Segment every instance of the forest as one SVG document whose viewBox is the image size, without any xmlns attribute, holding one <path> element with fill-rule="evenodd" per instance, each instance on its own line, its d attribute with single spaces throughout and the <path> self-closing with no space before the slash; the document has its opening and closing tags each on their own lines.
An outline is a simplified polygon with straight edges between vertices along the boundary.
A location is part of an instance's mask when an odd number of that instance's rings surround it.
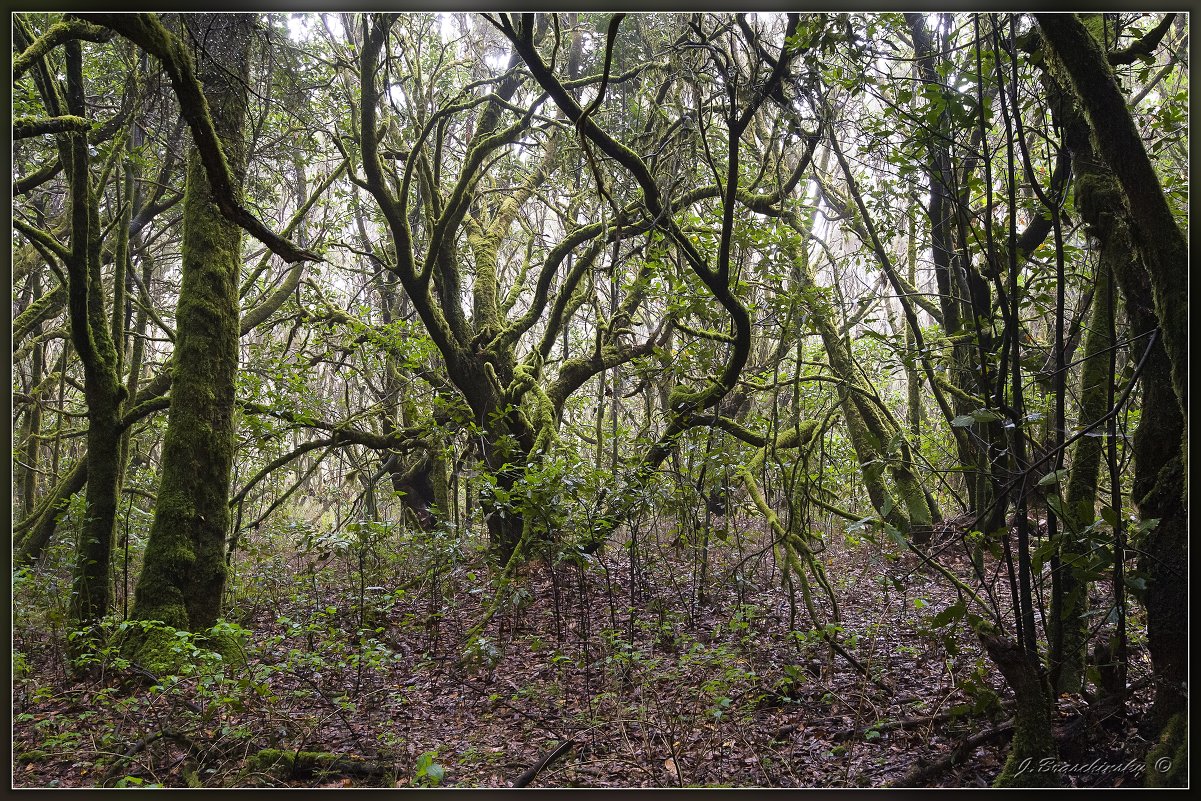
<svg viewBox="0 0 1201 801">
<path fill-rule="evenodd" d="M 1168 787 L 1188 784 L 1188 589 L 1187 504 L 1189 15 L 1182 13 L 18 13 L 12 14 L 12 780 L 14 787 Z"/>
</svg>

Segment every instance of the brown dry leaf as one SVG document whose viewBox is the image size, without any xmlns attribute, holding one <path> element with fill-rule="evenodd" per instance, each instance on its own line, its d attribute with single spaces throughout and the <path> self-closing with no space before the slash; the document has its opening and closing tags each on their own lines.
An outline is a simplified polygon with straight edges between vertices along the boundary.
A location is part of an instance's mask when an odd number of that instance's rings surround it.
<svg viewBox="0 0 1201 801">
<path fill-rule="evenodd" d="M 673 758 L 669 757 L 664 762 L 664 766 L 678 784 L 681 780 L 679 771 Z"/>
</svg>

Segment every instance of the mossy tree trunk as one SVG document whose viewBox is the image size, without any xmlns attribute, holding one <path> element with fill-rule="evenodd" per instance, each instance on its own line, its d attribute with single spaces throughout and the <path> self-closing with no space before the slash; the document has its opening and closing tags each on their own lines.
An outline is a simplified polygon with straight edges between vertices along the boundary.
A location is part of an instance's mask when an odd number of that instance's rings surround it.
<svg viewBox="0 0 1201 801">
<path fill-rule="evenodd" d="M 101 271 L 99 206 L 90 181 L 87 134 L 66 134 L 60 141 L 60 156 L 68 168 L 71 216 L 71 247 L 66 259 L 68 278 L 68 306 L 72 342 L 83 363 L 88 425 L 86 517 L 80 528 L 70 608 L 73 620 L 79 625 L 92 624 L 109 611 L 112 595 L 110 572 L 119 485 L 119 417 L 123 391 L 118 378 L 116 353 L 106 313 Z M 82 117 L 86 116 L 81 46 L 77 40 L 66 43 L 66 100 L 69 113 Z"/>
<path fill-rule="evenodd" d="M 1000 636 L 985 634 L 981 639 L 990 657 L 1002 672 L 1008 685 L 1014 690 L 1016 703 L 1013 735 L 1007 760 L 1001 772 L 994 781 L 994 787 L 1053 786 L 1059 784 L 1057 771 L 1046 766 L 1055 764 L 1056 750 L 1052 734 L 1049 689 L 1035 657 L 1017 643 Z"/>
<path fill-rule="evenodd" d="M 162 621 L 177 628 L 199 630 L 213 625 L 219 614 L 226 573 L 224 554 L 229 520 L 228 498 L 233 450 L 234 384 L 238 365 L 241 229 L 222 215 L 212 197 L 209 180 L 199 154 L 194 147 L 189 157 L 184 208 L 182 267 L 169 420 L 163 446 L 161 479 L 145 563 L 137 585 L 132 617 Z M 199 54 L 199 74 L 225 159 L 239 182 L 245 174 L 247 152 L 243 129 L 246 116 L 253 15 L 213 15 L 186 18 L 196 40 L 205 43 Z"/>
<path fill-rule="evenodd" d="M 1142 409 L 1133 439 L 1134 473 L 1132 496 L 1141 519 L 1153 528 L 1131 543 L 1140 550 L 1139 569 L 1148 578 L 1143 600 L 1148 612 L 1148 644 L 1156 679 L 1156 697 L 1148 719 L 1152 731 L 1158 732 L 1187 701 L 1188 647 L 1187 540 L 1187 510 L 1182 447 L 1186 425 L 1181 396 L 1174 382 L 1175 367 L 1162 315 L 1182 314 L 1178 305 L 1162 303 L 1147 248 L 1138 237 L 1132 196 L 1125 190 L 1108 155 L 1099 147 L 1097 130 L 1090 124 L 1075 84 L 1069 81 L 1060 48 L 1048 48 L 1043 37 L 1049 98 L 1071 152 L 1082 216 L 1104 242 L 1118 242 L 1126 257 L 1113 260 L 1114 277 L 1123 297 L 1130 328 L 1132 358 L 1141 363 Z M 1120 113 L 1130 117 L 1124 104 Z"/>
<path fill-rule="evenodd" d="M 525 462 L 500 452 L 504 443 L 519 443 L 523 449 L 532 446 L 533 432 L 513 430 L 520 422 L 514 409 L 505 409 L 505 387 L 512 373 L 512 349 L 496 349 L 492 343 L 499 330 L 484 327 L 486 320 L 471 321 L 463 311 L 460 300 L 464 291 L 457 240 L 477 185 L 482 162 L 526 128 L 524 120 L 508 127 L 501 126 L 504 110 L 499 102 L 486 104 L 474 124 L 466 162 L 449 198 L 423 195 L 423 212 L 430 216 L 433 230 L 424 260 L 418 258 L 413 240 L 407 194 L 396 195 L 384 177 L 380 156 L 382 144 L 377 76 L 380 57 L 394 20 L 391 16 L 363 16 L 364 45 L 360 57 L 361 89 L 359 107 L 362 130 L 363 185 L 379 203 L 397 258 L 392 270 L 443 360 L 451 382 L 461 394 L 482 433 L 482 457 L 501 488 L 510 488 L 516 480 L 510 465 Z M 489 529 L 495 550 L 505 562 L 518 544 L 520 519 L 502 524 L 499 514 L 489 515 Z M 506 103 L 521 83 L 521 76 L 510 76 L 496 88 L 496 97 Z M 488 263 L 478 265 L 477 295 L 495 291 L 494 279 L 489 287 Z M 412 173 L 403 186 L 407 190 Z"/>
<path fill-rule="evenodd" d="M 907 420 L 909 431 L 915 443 L 919 441 L 925 414 L 921 396 L 921 386 L 922 380 L 913 353 L 916 349 L 916 340 L 915 333 L 907 322 L 903 322 L 905 342 L 908 355 L 905 365 L 906 374 Z M 909 234 L 907 241 L 907 279 L 911 285 L 916 285 L 917 245 L 917 223 L 914 208 L 908 214 Z"/>
<path fill-rule="evenodd" d="M 1084 615 L 1087 610 L 1089 581 L 1080 577 L 1088 552 L 1083 530 L 1094 521 L 1102 448 L 1101 436 L 1084 436 L 1074 444 L 1067 483 L 1062 495 L 1061 518 L 1063 528 L 1056 545 L 1060 565 L 1052 578 L 1058 585 L 1052 592 L 1051 616 L 1048 622 L 1052 669 L 1057 692 L 1081 692 L 1083 682 L 1088 636 L 1088 622 Z M 1122 252 L 1104 242 L 1093 295 L 1093 310 L 1084 343 L 1083 363 L 1080 380 L 1078 430 L 1099 424 L 1107 410 L 1108 384 L 1114 379 L 1109 370 L 1110 328 L 1114 311 L 1110 303 L 1113 260 L 1131 258 L 1129 251 Z"/>
<path fill-rule="evenodd" d="M 22 444 L 15 460 L 17 468 L 15 472 L 18 477 L 19 497 L 22 513 L 27 516 L 33 511 L 37 494 L 38 476 L 41 451 L 40 438 L 42 423 L 42 400 L 38 391 L 44 372 L 45 342 L 37 341 L 32 350 L 32 360 L 27 391 L 29 398 L 21 435 Z M 32 275 L 30 281 L 31 306 L 42 297 L 40 269 Z M 38 320 L 31 333 L 40 338 L 42 323 Z"/>
<path fill-rule="evenodd" d="M 965 301 L 961 285 L 954 277 L 964 261 L 955 241 L 955 215 L 957 174 L 947 147 L 956 137 L 948 114 L 942 114 L 928 136 L 926 174 L 930 190 L 927 215 L 929 220 L 931 256 L 938 292 L 940 315 L 938 319 L 945 335 L 953 341 L 948 377 L 955 387 L 987 397 L 988 389 L 979 385 L 986 363 L 982 357 L 972 358 L 972 344 L 967 338 L 969 327 L 966 320 L 978 329 L 979 320 Z M 982 436 L 970 438 L 956 437 L 956 445 L 964 475 L 969 507 L 972 511 L 982 510 L 990 505 L 997 483 L 992 474 L 988 450 L 989 426 L 976 424 Z M 937 71 L 938 48 L 922 14 L 908 13 L 904 16 L 914 44 L 914 75 L 924 84 L 943 88 L 945 83 Z M 979 407 L 957 394 L 952 400 L 955 413 L 964 416 Z"/>
<path fill-rule="evenodd" d="M 1128 201 L 1134 236 L 1146 257 L 1154 305 L 1171 367 L 1171 380 L 1182 410 L 1187 414 L 1188 338 L 1188 248 L 1183 231 L 1175 220 L 1139 130 L 1114 75 L 1101 43 L 1074 14 L 1037 14 L 1044 38 L 1069 79 L 1081 109 L 1088 117 L 1098 153 L 1110 167 Z"/>
<path fill-rule="evenodd" d="M 882 520 L 922 545 L 930 540 L 933 523 L 940 519 L 940 512 L 917 478 L 912 449 L 901 425 L 892 418 L 874 390 L 864 384 L 845 335 L 840 333 L 834 310 L 824 300 L 808 304 L 809 320 L 821 338 L 829 369 L 839 380 L 839 400 L 847 425 L 847 430 L 871 504 Z M 802 289 L 814 291 L 817 287 L 813 270 L 803 248 L 788 248 L 794 266 L 794 279 Z M 797 226 L 798 232 L 807 235 L 807 227 Z M 906 321 L 906 333 L 913 333 Z"/>
</svg>

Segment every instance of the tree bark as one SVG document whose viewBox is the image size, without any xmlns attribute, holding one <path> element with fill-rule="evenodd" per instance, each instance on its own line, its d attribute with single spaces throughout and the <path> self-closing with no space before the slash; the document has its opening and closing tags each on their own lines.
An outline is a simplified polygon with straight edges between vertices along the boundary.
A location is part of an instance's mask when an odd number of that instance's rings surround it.
<svg viewBox="0 0 1201 801">
<path fill-rule="evenodd" d="M 1077 440 L 1074 448 L 1060 515 L 1063 526 L 1056 548 L 1060 566 L 1053 579 L 1059 585 L 1052 593 L 1051 616 L 1048 622 L 1052 669 L 1057 692 L 1080 692 L 1083 686 L 1089 622 L 1083 617 L 1088 605 L 1088 581 L 1077 576 L 1087 555 L 1083 531 L 1096 517 L 1095 507 L 1102 451 L 1101 437 L 1087 436 Z M 1113 345 L 1109 333 L 1113 311 L 1110 303 L 1113 260 L 1130 258 L 1130 251 L 1116 252 L 1113 243 L 1104 243 L 1093 298 L 1093 310 L 1085 342 L 1080 384 L 1080 399 L 1077 429 L 1086 429 L 1098 423 L 1107 411 L 1108 383 L 1117 379 L 1110 374 L 1108 349 Z"/>
<path fill-rule="evenodd" d="M 1056 786 L 1059 782 L 1057 771 L 1041 769 L 1040 762 L 1046 759 L 1055 761 L 1056 751 L 1051 722 L 1051 708 L 1041 672 L 1033 656 L 1017 643 L 996 635 L 982 635 L 981 639 L 993 662 L 998 666 L 1015 695 L 1014 733 L 1008 758 L 1002 771 L 994 781 L 994 787 Z"/>
<path fill-rule="evenodd" d="M 176 628 L 198 630 L 213 626 L 219 614 L 226 573 L 224 550 L 229 521 L 228 499 L 234 442 L 233 420 L 240 326 L 238 289 L 241 260 L 241 230 L 218 210 L 200 152 L 195 147 L 189 157 L 182 248 L 182 278 L 177 315 L 177 331 L 168 426 L 163 446 L 161 482 L 143 570 L 138 581 L 132 617 L 162 621 Z M 238 184 L 246 169 L 247 149 L 243 131 L 247 108 L 250 52 L 254 19 L 251 15 L 213 15 L 189 17 L 186 22 L 205 45 L 199 60 L 200 75 L 222 149 Z"/>
<path fill-rule="evenodd" d="M 92 190 L 86 133 L 80 132 L 60 138 L 60 156 L 68 166 L 71 216 L 71 249 L 67 262 L 68 278 L 68 305 L 72 342 L 83 363 L 88 425 L 88 444 L 86 518 L 80 527 L 70 607 L 73 621 L 80 626 L 95 623 L 109 611 L 112 595 L 110 568 L 119 485 L 118 443 L 119 437 L 119 407 L 124 395 L 117 376 L 116 355 L 105 309 L 100 260 L 100 230 L 98 202 Z M 81 45 L 76 39 L 66 43 L 66 100 L 69 111 L 81 117 L 86 116 Z"/>
<path fill-rule="evenodd" d="M 1050 49 L 1045 72 L 1052 108 L 1064 130 L 1065 142 L 1072 152 L 1076 186 L 1082 217 L 1103 241 L 1125 238 L 1128 257 L 1114 260 L 1115 279 L 1124 299 L 1134 352 L 1146 355 L 1141 381 L 1143 396 L 1142 408 L 1133 442 L 1134 470 L 1132 493 L 1140 518 L 1151 528 L 1131 543 L 1140 550 L 1138 569 L 1148 577 L 1142 599 L 1148 612 L 1148 645 L 1156 678 L 1156 697 L 1147 721 L 1153 733 L 1163 728 L 1174 713 L 1187 704 L 1188 646 L 1188 596 L 1185 566 L 1187 562 L 1187 510 L 1182 443 L 1187 425 L 1179 394 L 1174 387 L 1174 365 L 1165 337 L 1160 337 L 1163 310 L 1155 290 L 1154 268 L 1137 236 L 1131 201 L 1095 140 L 1096 133 L 1086 117 L 1081 99 L 1068 80 L 1057 49 Z"/>
<path fill-rule="evenodd" d="M 1088 31 L 1075 14 L 1036 14 L 1044 38 L 1069 76 L 1082 108 L 1088 116 L 1099 153 L 1114 172 L 1128 201 L 1136 239 L 1147 256 L 1156 311 L 1171 366 L 1172 385 L 1187 421 L 1188 347 L 1188 250 L 1184 234 L 1173 215 L 1142 138 L 1101 45 Z"/>
</svg>

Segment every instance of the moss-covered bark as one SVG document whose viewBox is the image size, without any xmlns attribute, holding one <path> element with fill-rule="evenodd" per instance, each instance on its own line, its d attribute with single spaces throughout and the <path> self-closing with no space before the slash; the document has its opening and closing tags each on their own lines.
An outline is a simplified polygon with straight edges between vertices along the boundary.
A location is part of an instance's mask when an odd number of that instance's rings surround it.
<svg viewBox="0 0 1201 801">
<path fill-rule="evenodd" d="M 947 146 L 956 137 L 948 114 L 939 115 L 935 130 L 930 131 L 926 145 L 927 159 L 925 170 L 930 190 L 927 217 L 929 221 L 931 256 L 936 280 L 941 315 L 939 320 L 944 334 L 953 340 L 948 376 L 953 386 L 967 392 L 985 394 L 981 385 L 983 354 L 973 352 L 976 346 L 968 335 L 972 329 L 979 331 L 981 318 L 991 315 L 991 309 L 975 308 L 967 301 L 962 282 L 952 277 L 963 270 L 963 255 L 956 243 L 956 213 L 969 207 L 968 197 L 956 196 L 957 175 Z M 992 473 L 988 440 L 995 438 L 987 426 L 977 426 L 980 437 L 955 437 L 970 510 L 981 513 L 992 505 L 998 483 Z M 945 82 L 937 72 L 938 48 L 921 14 L 907 12 L 905 16 L 914 44 L 914 73 L 924 84 L 944 88 Z M 966 415 L 980 407 L 955 393 L 952 410 L 958 415 Z M 916 339 L 907 328 L 907 340 L 914 339 L 910 352 L 916 352 Z M 991 531 L 990 522 L 983 522 L 982 527 Z"/>
<path fill-rule="evenodd" d="M 12 324 L 12 333 L 14 346 L 20 343 L 32 334 L 40 333 L 42 329 L 42 323 L 56 315 L 61 311 L 65 295 L 60 285 L 51 288 L 44 294 L 39 295 L 28 307 L 14 318 Z"/>
<path fill-rule="evenodd" d="M 1188 248 L 1183 231 L 1175 220 L 1139 130 L 1114 75 L 1102 45 L 1075 14 L 1037 14 L 1037 18 L 1047 44 L 1067 76 L 1081 109 L 1087 115 L 1099 155 L 1109 166 L 1128 201 L 1132 231 L 1146 258 L 1156 312 L 1171 367 L 1171 380 L 1181 408 L 1187 417 L 1188 337 Z"/>
<path fill-rule="evenodd" d="M 118 432 L 120 393 L 115 371 L 105 371 L 96 383 L 103 382 L 101 386 L 88 390 L 88 461 L 86 501 L 86 519 L 81 527 L 76 552 L 76 566 L 72 590 L 72 617 L 79 624 L 94 622 L 109 612 L 112 600 L 111 565 L 119 489 L 120 467 L 119 452 L 120 436 Z"/>
<path fill-rule="evenodd" d="M 986 634 L 981 637 L 989 656 L 1001 671 L 1015 695 L 1014 733 L 1008 757 L 1002 771 L 994 781 L 993 787 L 1021 787 L 1054 786 L 1059 783 L 1058 774 L 1044 766 L 1055 763 L 1056 751 L 1051 724 L 1051 711 L 1048 688 L 1037 662 L 1016 643 L 1002 637 Z"/>
<path fill-rule="evenodd" d="M 1157 743 L 1149 752 L 1146 759 L 1146 778 L 1145 782 L 1148 787 L 1188 787 L 1188 712 L 1181 711 L 1175 713 L 1164 728 Z"/>
<path fill-rule="evenodd" d="M 20 454 L 16 459 L 20 503 L 23 514 L 27 515 L 33 511 L 37 494 L 37 481 L 41 451 L 39 439 L 42 423 L 42 400 L 37 395 L 37 388 L 43 379 L 45 347 L 43 342 L 38 342 L 33 346 L 28 391 L 31 401 L 25 411 L 25 418 L 21 434 L 22 444 Z M 40 273 L 35 273 L 31 279 L 30 293 L 35 304 L 41 293 Z M 33 333 L 40 334 L 41 324 L 38 323 Z"/>
<path fill-rule="evenodd" d="M 139 578 L 132 617 L 160 620 L 179 629 L 200 630 L 213 625 L 219 613 L 225 578 L 225 540 L 229 524 L 228 496 L 233 449 L 234 382 L 238 364 L 239 316 L 240 228 L 222 215 L 215 204 L 201 156 L 193 149 L 188 163 L 182 247 L 182 272 L 169 420 L 163 447 L 161 482 L 143 570 Z M 254 19 L 252 15 L 207 15 L 189 18 L 187 24 L 196 27 L 196 40 L 207 43 L 200 59 L 200 75 L 226 160 L 239 180 L 246 169 L 246 147 L 242 129 L 246 117 L 249 57 Z"/>
<path fill-rule="evenodd" d="M 1056 546 L 1060 566 L 1053 579 L 1059 584 L 1052 594 L 1051 616 L 1048 622 L 1052 664 L 1057 675 L 1057 692 L 1079 692 L 1083 686 L 1088 633 L 1087 619 L 1088 583 L 1077 575 L 1087 552 L 1082 539 L 1084 529 L 1093 522 L 1102 451 L 1102 439 L 1096 435 L 1079 438 L 1073 448 L 1069 476 L 1063 493 L 1062 516 L 1063 529 Z M 1103 245 L 1094 294 L 1091 320 L 1085 337 L 1077 429 L 1085 429 L 1099 422 L 1107 410 L 1108 386 L 1112 379 L 1108 350 L 1112 345 L 1109 332 L 1112 323 L 1111 274 L 1115 259 L 1130 260 L 1131 252 L 1118 246 L 1118 237 L 1112 237 Z"/>
<path fill-rule="evenodd" d="M 1058 55 L 1062 52 L 1044 45 L 1045 78 L 1051 107 L 1064 131 L 1065 142 L 1071 150 L 1081 214 L 1102 242 L 1124 238 L 1122 249 L 1129 257 L 1113 260 L 1114 277 L 1122 295 L 1129 324 L 1133 358 L 1142 362 L 1142 409 L 1133 439 L 1134 473 L 1132 496 L 1141 519 L 1153 528 L 1131 541 L 1140 553 L 1138 568 L 1148 579 L 1142 599 L 1148 611 L 1148 645 L 1156 678 L 1156 697 L 1148 719 L 1152 731 L 1158 732 L 1187 701 L 1188 654 L 1187 521 L 1182 444 L 1187 423 L 1173 379 L 1174 364 L 1161 331 L 1161 314 L 1171 311 L 1161 307 L 1143 243 L 1136 239 L 1134 217 L 1127 194 L 1097 145 L 1096 133 Z"/>
<path fill-rule="evenodd" d="M 910 355 L 905 363 L 906 376 L 907 420 L 909 432 L 916 443 L 920 438 L 924 412 L 921 396 L 921 377 L 916 365 L 915 357 Z M 907 239 L 907 279 L 910 284 L 916 285 L 917 246 L 917 223 L 912 208 L 908 216 L 909 228 L 909 235 Z M 905 322 L 904 327 L 906 349 L 911 355 L 916 349 L 916 340 L 914 331 Z"/>
<path fill-rule="evenodd" d="M 80 625 L 93 623 L 109 611 L 111 593 L 110 567 L 119 484 L 119 415 L 123 392 L 117 377 L 117 360 L 105 310 L 100 254 L 100 228 L 98 202 L 92 189 L 86 133 L 75 133 L 60 138 L 60 157 L 68 166 L 71 215 L 71 250 L 66 260 L 68 272 L 68 305 L 72 342 L 84 366 L 85 395 L 88 410 L 86 518 L 80 527 L 70 606 L 73 620 Z M 80 42 L 73 40 L 67 43 L 66 103 L 71 113 L 81 116 L 86 113 Z"/>
<path fill-rule="evenodd" d="M 1139 427 L 1134 438 L 1135 479 L 1134 496 L 1140 518 L 1144 521 L 1159 520 L 1152 529 L 1131 542 L 1140 552 L 1137 569 L 1148 578 L 1142 601 L 1147 609 L 1147 637 L 1156 683 L 1156 694 L 1149 718 L 1151 731 L 1159 731 L 1178 710 L 1187 705 L 1189 618 L 1188 589 L 1188 533 L 1187 508 L 1182 500 L 1185 485 L 1183 459 L 1164 446 L 1164 442 L 1176 442 L 1184 433 L 1184 420 L 1178 415 L 1169 382 L 1170 368 L 1166 352 L 1156 347 L 1148 360 L 1143 381 L 1144 405 Z"/>
<path fill-rule="evenodd" d="M 78 39 L 99 42 L 107 41 L 113 37 L 112 32 L 79 19 L 65 19 L 53 24 L 31 44 L 13 58 L 13 79 L 17 79 L 42 59 L 57 46 L 73 39 Z"/>
</svg>

